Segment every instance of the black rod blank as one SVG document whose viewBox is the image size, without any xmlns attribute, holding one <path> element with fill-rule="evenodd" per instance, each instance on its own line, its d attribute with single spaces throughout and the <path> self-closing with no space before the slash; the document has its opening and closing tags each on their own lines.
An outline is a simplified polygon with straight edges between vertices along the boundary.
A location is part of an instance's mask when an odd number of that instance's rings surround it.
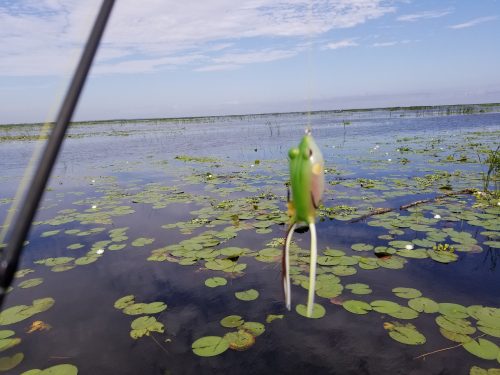
<svg viewBox="0 0 500 375">
<path fill-rule="evenodd" d="M 10 285 L 17 269 L 24 242 L 29 232 L 35 214 L 37 210 L 58 155 L 66 132 L 72 117 L 104 31 L 114 4 L 114 0 L 103 0 L 102 4 L 84 49 L 57 117 L 57 119 L 46 145 L 20 211 L 14 222 L 14 225 L 0 264 L 0 309 L 3 303 L 6 290 Z"/>
</svg>

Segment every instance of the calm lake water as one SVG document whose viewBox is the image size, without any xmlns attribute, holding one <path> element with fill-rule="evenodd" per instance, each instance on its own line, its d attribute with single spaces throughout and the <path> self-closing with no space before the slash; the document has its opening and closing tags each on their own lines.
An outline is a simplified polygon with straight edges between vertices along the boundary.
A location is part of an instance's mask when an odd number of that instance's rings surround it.
<svg viewBox="0 0 500 375">
<path fill-rule="evenodd" d="M 273 373 L 308 374 L 468 374 L 471 367 L 500 368 L 500 206 L 498 200 L 482 198 L 463 189 L 484 189 L 486 150 L 496 150 L 500 136 L 500 113 L 453 114 L 440 109 L 239 116 L 197 119 L 105 122 L 72 126 L 23 253 L 20 270 L 0 316 L 0 330 L 11 330 L 21 342 L 0 342 L 1 358 L 23 353 L 22 362 L 5 373 L 17 374 L 62 364 L 76 365 L 80 374 L 256 374 Z M 289 148 L 298 145 L 308 122 L 325 158 L 327 187 L 317 223 L 319 259 L 316 302 L 326 310 L 323 317 L 309 320 L 294 309 L 307 301 L 309 231 L 302 229 L 295 233 L 292 254 L 292 311 L 286 311 L 281 284 L 281 249 L 287 226 L 286 206 Z M 0 127 L 0 218 L 3 222 L 37 141 L 30 140 L 41 130 L 37 126 Z M 220 337 L 211 357 L 192 349 L 192 344 L 207 336 Z M 388 213 L 364 217 L 378 208 L 393 209 Z M 44 299 L 45 308 L 29 308 L 36 299 Z M 223 321 L 230 314 L 242 317 Z M 493 176 L 488 189 L 496 189 Z M 419 358 L 423 354 L 454 347 Z"/>
</svg>

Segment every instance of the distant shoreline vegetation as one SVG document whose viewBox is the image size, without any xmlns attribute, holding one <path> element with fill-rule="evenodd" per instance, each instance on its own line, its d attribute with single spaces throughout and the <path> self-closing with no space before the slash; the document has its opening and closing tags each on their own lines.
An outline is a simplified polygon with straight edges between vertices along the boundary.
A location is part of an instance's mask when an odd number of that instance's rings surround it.
<svg viewBox="0 0 500 375">
<path fill-rule="evenodd" d="M 113 124 L 138 122 L 143 123 L 157 123 L 174 122 L 178 123 L 213 122 L 217 120 L 224 120 L 252 118 L 292 115 L 301 116 L 307 115 L 344 114 L 351 114 L 383 111 L 388 112 L 391 116 L 396 112 L 403 112 L 397 115 L 404 118 L 405 112 L 410 112 L 409 115 L 422 116 L 426 115 L 435 116 L 458 115 L 489 113 L 495 113 L 500 112 L 500 103 L 481 103 L 477 104 L 459 104 L 447 105 L 425 106 L 406 106 L 363 108 L 359 109 L 353 108 L 347 109 L 325 110 L 286 112 L 256 113 L 252 114 L 230 115 L 194 116 L 176 117 L 154 118 L 118 119 L 79 121 L 71 122 L 71 125 Z M 44 123 L 36 122 L 38 123 L 18 123 L 0 124 L 3 131 L 10 127 L 14 127 L 17 129 L 24 126 L 31 127 L 44 125 Z"/>
</svg>

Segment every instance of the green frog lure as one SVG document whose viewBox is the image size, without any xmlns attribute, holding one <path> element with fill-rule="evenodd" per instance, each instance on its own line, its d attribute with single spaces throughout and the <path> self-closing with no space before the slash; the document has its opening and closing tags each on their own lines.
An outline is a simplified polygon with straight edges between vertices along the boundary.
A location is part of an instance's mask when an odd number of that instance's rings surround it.
<svg viewBox="0 0 500 375">
<path fill-rule="evenodd" d="M 324 160 L 321 152 L 319 148 L 312 137 L 310 129 L 306 129 L 306 133 L 299 144 L 298 148 L 293 148 L 289 150 L 289 156 L 291 195 L 289 193 L 288 202 L 288 212 L 291 219 L 291 224 L 288 230 L 283 255 L 283 282 L 286 306 L 289 311 L 291 307 L 290 264 L 290 246 L 294 230 L 299 222 L 304 222 L 309 226 L 311 239 L 309 283 L 307 310 L 307 316 L 311 317 L 314 303 L 317 253 L 317 240 L 315 222 L 316 214 L 316 210 L 319 206 L 324 189 Z"/>
</svg>

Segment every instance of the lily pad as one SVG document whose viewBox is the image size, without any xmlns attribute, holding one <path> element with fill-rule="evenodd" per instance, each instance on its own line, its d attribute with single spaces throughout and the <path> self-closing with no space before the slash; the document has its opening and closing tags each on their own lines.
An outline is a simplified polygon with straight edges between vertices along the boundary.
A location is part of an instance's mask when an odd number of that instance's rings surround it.
<svg viewBox="0 0 500 375">
<path fill-rule="evenodd" d="M 417 297 L 419 298 L 410 299 L 408 302 L 409 307 L 413 309 L 418 312 L 433 313 L 434 313 L 439 311 L 439 304 L 434 301 L 431 299 L 424 297 Z"/>
<path fill-rule="evenodd" d="M 0 312 L 0 325 L 7 325 L 11 324 L 16 323 L 29 318 L 34 315 L 45 311 L 49 309 L 53 306 L 55 302 L 53 298 L 48 297 L 46 298 L 34 300 L 32 306 L 23 305 L 19 305 L 8 308 Z"/>
<path fill-rule="evenodd" d="M 270 314 L 266 317 L 266 323 L 270 323 L 275 320 L 280 319 L 280 320 L 284 318 L 284 315 L 280 315 Z"/>
<path fill-rule="evenodd" d="M 19 344 L 21 341 L 21 339 L 19 338 L 1 338 L 0 341 L 0 352 L 1 352 L 10 348 L 14 346 Z"/>
<path fill-rule="evenodd" d="M 241 326 L 244 322 L 244 321 L 241 316 L 237 315 L 231 315 L 224 318 L 220 321 L 220 323 L 223 327 L 230 328 L 235 328 Z"/>
<path fill-rule="evenodd" d="M 235 293 L 236 298 L 243 301 L 251 301 L 257 299 L 259 295 L 259 293 L 257 290 L 253 289 L 249 289 L 249 290 L 238 292 Z"/>
<path fill-rule="evenodd" d="M 423 295 L 422 294 L 419 290 L 412 288 L 397 287 L 397 288 L 392 289 L 396 296 L 403 298 L 411 299 L 420 297 Z"/>
<path fill-rule="evenodd" d="M 468 335 L 450 331 L 440 327 L 440 331 L 443 336 L 448 339 L 455 342 L 464 343 L 468 342 L 473 339 Z"/>
<path fill-rule="evenodd" d="M 357 251 L 369 251 L 373 250 L 374 246 L 369 244 L 363 243 L 356 243 L 351 246 L 351 249 Z"/>
<path fill-rule="evenodd" d="M 404 319 L 406 320 L 413 319 L 417 318 L 419 314 L 414 310 L 408 307 L 404 306 L 400 306 L 400 308 L 398 311 L 391 313 L 387 314 L 391 316 L 398 319 Z"/>
<path fill-rule="evenodd" d="M 468 335 L 472 334 L 476 332 L 476 328 L 473 327 L 470 322 L 464 319 L 458 318 L 453 318 L 446 316 L 441 315 L 435 318 L 437 324 L 442 328 L 452 332 Z"/>
<path fill-rule="evenodd" d="M 192 349 L 195 354 L 202 357 L 206 357 L 215 356 L 220 354 L 226 351 L 229 347 L 229 342 L 222 337 L 218 336 L 206 336 L 196 340 L 192 345 Z"/>
<path fill-rule="evenodd" d="M 255 341 L 255 337 L 250 333 L 244 330 L 238 330 L 240 331 L 227 333 L 224 338 L 229 344 L 229 348 L 239 351 L 243 351 L 249 348 L 254 345 Z"/>
<path fill-rule="evenodd" d="M 453 303 L 439 303 L 439 312 L 444 315 L 451 318 L 465 318 L 469 316 L 465 307 L 461 305 Z"/>
<path fill-rule="evenodd" d="M 342 303 L 342 306 L 348 311 L 355 314 L 366 314 L 370 311 L 372 310 L 372 306 L 366 302 L 354 300 L 347 300 Z"/>
<path fill-rule="evenodd" d="M 207 287 L 214 288 L 219 286 L 223 286 L 227 284 L 227 280 L 225 278 L 219 277 L 212 277 L 205 280 L 205 284 Z"/>
<path fill-rule="evenodd" d="M 394 313 L 400 310 L 401 306 L 395 302 L 383 300 L 376 300 L 370 303 L 370 306 L 371 304 L 373 310 L 378 312 L 381 313 Z"/>
<path fill-rule="evenodd" d="M 477 340 L 472 340 L 468 342 L 463 344 L 463 346 L 467 351 L 476 356 L 480 358 L 488 360 L 492 360 L 496 359 L 499 354 L 499 350 L 498 346 L 494 343 L 486 339 L 480 338 Z"/>
<path fill-rule="evenodd" d="M 154 238 L 147 238 L 141 237 L 139 238 L 138 238 L 131 243 L 132 246 L 137 247 L 141 247 L 147 245 L 148 245 L 154 242 Z"/>
<path fill-rule="evenodd" d="M 128 306 L 132 305 L 135 303 L 134 299 L 135 299 L 134 295 L 128 295 L 119 299 L 114 303 L 114 307 L 118 309 L 123 309 Z"/>
<path fill-rule="evenodd" d="M 458 260 L 458 255 L 454 253 L 446 251 L 442 251 L 428 250 L 427 252 L 430 258 L 431 258 L 435 261 L 442 263 L 449 263 Z"/>
<path fill-rule="evenodd" d="M 412 324 L 403 325 L 399 323 L 394 323 L 390 325 L 389 332 L 390 337 L 399 342 L 404 344 L 411 345 L 420 345 L 425 344 L 426 340 L 425 336 L 418 331 Z"/>
<path fill-rule="evenodd" d="M 43 283 L 43 278 L 32 278 L 34 279 L 29 279 L 19 283 L 19 287 L 22 288 L 29 288 L 37 286 Z"/>
<path fill-rule="evenodd" d="M 1 357 L 0 360 L 0 371 L 8 371 L 14 368 L 21 363 L 24 358 L 24 354 L 22 353 L 17 353 L 10 357 Z"/>
<path fill-rule="evenodd" d="M 260 336 L 265 331 L 265 327 L 262 323 L 256 322 L 246 322 L 240 327 L 244 330 L 248 332 L 254 336 L 255 337 Z"/>
<path fill-rule="evenodd" d="M 133 339 L 137 339 L 145 335 L 149 336 L 151 332 L 155 332 L 162 333 L 164 332 L 164 325 L 156 320 L 156 318 L 149 316 L 145 316 L 135 319 L 131 324 L 132 331 L 131 329 L 130 335 Z"/>
<path fill-rule="evenodd" d="M 310 318 L 312 318 L 316 319 L 321 318 L 325 316 L 326 312 L 325 308 L 319 304 L 316 303 L 313 305 L 313 309 L 312 314 Z M 300 315 L 307 317 L 307 306 L 303 304 L 298 304 L 296 307 L 296 312 Z"/>
<path fill-rule="evenodd" d="M 351 293 L 360 295 L 364 295 L 372 293 L 372 291 L 369 286 L 369 285 L 361 283 L 352 283 L 354 284 L 349 284 L 344 287 L 352 292 Z"/>
<path fill-rule="evenodd" d="M 20 375 L 78 375 L 78 369 L 76 366 L 69 364 L 57 364 L 59 365 L 52 366 L 43 370 L 35 369 L 24 372 Z"/>
</svg>

